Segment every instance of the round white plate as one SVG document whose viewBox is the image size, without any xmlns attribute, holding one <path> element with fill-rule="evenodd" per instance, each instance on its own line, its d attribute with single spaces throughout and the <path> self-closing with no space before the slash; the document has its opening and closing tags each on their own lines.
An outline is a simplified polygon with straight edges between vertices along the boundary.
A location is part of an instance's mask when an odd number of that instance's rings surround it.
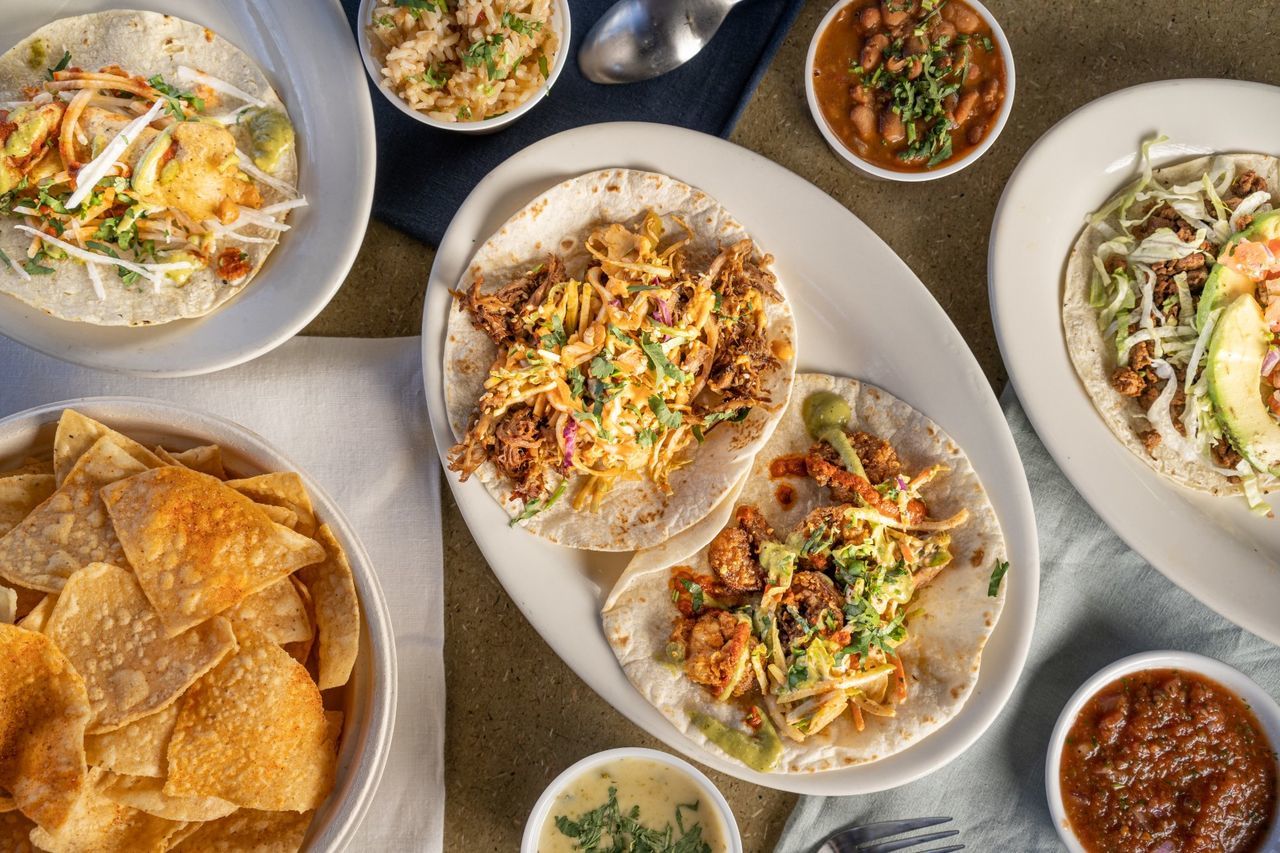
<svg viewBox="0 0 1280 853">
<path fill-rule="evenodd" d="M 0 470 L 20 463 L 27 455 L 49 452 L 58 420 L 65 408 L 73 408 L 151 447 L 158 443 L 177 450 L 210 443 L 220 445 L 229 471 L 244 476 L 273 471 L 297 471 L 313 501 L 317 517 L 331 528 L 349 558 L 361 608 L 362 620 L 360 646 L 344 704 L 344 732 L 333 791 L 316 812 L 305 843 L 307 853 L 339 853 L 347 847 L 374 798 L 386 762 L 394 726 L 397 686 L 396 653 L 389 612 L 372 562 L 339 508 L 314 480 L 258 434 L 222 417 L 163 401 L 129 397 L 86 397 L 48 404 L 0 418 Z"/>
<path fill-rule="evenodd" d="M 235 298 L 205 317 L 140 328 L 103 327 L 57 320 L 7 295 L 0 295 L 0 333 L 49 355 L 89 367 L 138 375 L 179 376 L 212 372 L 254 359 L 295 335 L 325 307 L 342 283 L 360 248 L 371 208 L 376 155 L 372 107 L 360 57 L 339 0 L 307 3 L 306 14 L 297 14 L 292 2 L 269 3 L 251 0 L 57 0 L 45 3 L 0 3 L 0 51 L 8 48 L 42 25 L 58 18 L 116 8 L 135 8 L 172 14 L 207 26 L 245 51 L 264 71 L 284 101 L 297 130 L 301 190 L 311 205 L 291 212 L 289 231 L 254 280 Z"/>
<path fill-rule="evenodd" d="M 455 440 L 447 420 L 442 384 L 444 331 L 451 304 L 448 288 L 457 287 L 475 248 L 530 199 L 568 177 L 606 167 L 629 167 L 666 173 L 706 191 L 725 205 L 776 260 L 775 269 L 795 308 L 800 369 L 854 376 L 884 387 L 935 419 L 966 450 L 989 492 L 1007 538 L 1010 563 L 1006 607 L 984 653 L 980 679 L 965 708 L 943 728 L 903 752 L 876 763 L 812 775 L 760 774 L 686 739 L 630 685 L 602 633 L 599 609 L 630 555 L 581 552 L 552 545 L 508 524 L 507 516 L 479 483 L 449 481 L 462 513 L 493 571 L 533 626 L 564 661 L 611 705 L 669 746 L 710 767 L 760 785 L 802 793 L 844 795 L 887 789 L 926 775 L 959 755 L 983 733 L 1005 704 L 1023 668 L 1033 629 L 1039 585 L 1037 540 L 1028 485 L 1005 420 L 981 368 L 946 315 L 915 276 L 873 232 L 829 196 L 767 159 L 714 137 L 674 127 L 639 123 L 612 123 L 579 128 L 550 137 L 513 156 L 483 180 L 458 211 L 436 255 L 424 307 L 423 340 L 424 374 L 434 436 L 443 456 Z"/>
<path fill-rule="evenodd" d="M 1157 165 L 1209 153 L 1240 151 L 1274 153 L 1280 150 L 1280 88 L 1247 82 L 1189 79 L 1141 85 L 1105 96 L 1067 116 L 1031 148 L 1008 182 L 995 217 L 990 244 L 989 283 L 993 319 L 1003 358 L 1021 401 L 1045 445 L 1075 487 L 1123 540 L 1174 582 L 1229 619 L 1276 644 L 1280 636 L 1280 519 L 1252 516 L 1242 498 L 1216 498 L 1183 488 L 1159 476 L 1117 441 L 1094 408 L 1069 359 L 1061 319 L 1063 276 L 1068 253 L 1088 216 L 1133 177 L 1141 141 L 1161 133 L 1170 139 L 1152 150 Z M 1248 116 L 1248 121 L 1207 121 L 1187 104 L 1201 104 L 1218 116 Z"/>
</svg>

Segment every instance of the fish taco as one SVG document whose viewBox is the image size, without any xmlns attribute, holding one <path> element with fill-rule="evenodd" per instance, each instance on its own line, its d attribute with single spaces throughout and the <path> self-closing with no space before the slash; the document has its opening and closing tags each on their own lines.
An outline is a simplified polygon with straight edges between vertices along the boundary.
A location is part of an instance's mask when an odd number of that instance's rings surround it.
<svg viewBox="0 0 1280 853">
<path fill-rule="evenodd" d="M 116 10 L 61 19 L 42 27 L 0 57 L 0 290 L 59 319 L 102 325 L 146 326 L 204 315 L 226 302 L 251 281 L 286 230 L 289 211 L 306 204 L 295 189 L 298 171 L 293 125 L 279 96 L 256 64 L 228 41 L 200 25 L 158 13 Z"/>
<path fill-rule="evenodd" d="M 1064 328 L 1073 363 L 1100 414 L 1123 444 L 1162 474 L 1187 486 L 1216 494 L 1244 493 L 1254 510 L 1268 512 L 1262 493 L 1276 489 L 1280 472 L 1280 352 L 1274 340 L 1280 322 L 1280 211 L 1273 210 L 1280 181 L 1280 160 L 1267 155 L 1243 153 L 1202 157 L 1156 169 L 1149 162 L 1154 139 L 1143 146 L 1140 176 L 1090 217 L 1068 260 L 1063 305 Z"/>
<path fill-rule="evenodd" d="M 517 214 L 479 249 L 460 287 L 449 323 L 443 363 L 448 414 L 458 442 L 448 454 L 448 465 L 463 481 L 475 475 L 518 523 L 548 540 L 573 547 L 617 551 L 655 545 L 701 519 L 727 495 L 771 433 L 788 401 L 794 368 L 794 332 L 790 308 L 767 256 L 723 207 L 704 193 L 664 175 L 613 168 L 560 183 Z"/>
<path fill-rule="evenodd" d="M 655 550 L 636 554 L 602 611 L 605 634 L 633 685 L 686 735 L 761 772 L 817 772 L 884 759 L 931 733 L 958 713 L 977 682 L 981 654 L 1004 605 L 1005 544 L 996 515 L 968 458 L 933 421 L 882 390 L 855 380 L 818 374 L 799 374 L 788 411 L 735 495 L 700 524 Z"/>
</svg>

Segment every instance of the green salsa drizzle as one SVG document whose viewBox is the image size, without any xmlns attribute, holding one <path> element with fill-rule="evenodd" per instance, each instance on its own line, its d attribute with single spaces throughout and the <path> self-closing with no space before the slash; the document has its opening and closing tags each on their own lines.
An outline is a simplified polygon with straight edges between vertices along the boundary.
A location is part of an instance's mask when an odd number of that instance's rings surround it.
<svg viewBox="0 0 1280 853">
<path fill-rule="evenodd" d="M 726 753 L 759 772 L 768 772 L 777 764 L 782 752 L 782 742 L 776 730 L 765 715 L 757 709 L 757 715 L 761 722 L 759 730 L 753 735 L 731 728 L 712 716 L 696 710 L 690 712 L 690 720 L 704 735 Z"/>
<path fill-rule="evenodd" d="M 866 479 L 866 472 L 856 452 L 848 440 L 845 430 L 852 413 L 849 403 L 838 394 L 828 391 L 818 391 L 806 398 L 802 405 L 802 418 L 811 437 L 828 443 L 838 452 L 846 469 Z"/>
</svg>

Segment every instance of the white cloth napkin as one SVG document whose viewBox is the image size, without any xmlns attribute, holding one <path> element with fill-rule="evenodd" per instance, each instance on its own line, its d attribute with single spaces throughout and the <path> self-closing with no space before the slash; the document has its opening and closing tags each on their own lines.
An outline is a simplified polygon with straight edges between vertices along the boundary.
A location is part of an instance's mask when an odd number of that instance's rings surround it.
<svg viewBox="0 0 1280 853">
<path fill-rule="evenodd" d="M 259 433 L 302 467 L 339 503 L 371 557 L 392 615 L 398 658 L 398 706 L 391 750 L 378 792 L 349 850 L 436 852 L 443 850 L 444 804 L 443 759 L 445 692 L 443 657 L 443 576 L 438 462 L 427 421 L 418 338 L 372 340 L 297 338 L 249 364 L 206 376 L 177 379 L 136 379 L 67 365 L 0 337 L 0 418 L 34 406 L 74 397 L 108 395 L 142 396 L 177 403 L 224 416 Z"/>
</svg>

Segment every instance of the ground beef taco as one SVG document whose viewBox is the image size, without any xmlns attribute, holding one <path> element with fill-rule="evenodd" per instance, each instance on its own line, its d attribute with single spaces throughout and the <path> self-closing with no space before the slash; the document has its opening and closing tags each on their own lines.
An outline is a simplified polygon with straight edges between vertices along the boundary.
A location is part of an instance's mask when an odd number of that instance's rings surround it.
<svg viewBox="0 0 1280 853">
<path fill-rule="evenodd" d="M 204 26 L 153 12 L 116 10 L 61 19 L 43 26 L 0 57 L 0 290 L 60 319 L 103 325 L 150 325 L 207 314 L 248 285 L 285 231 L 288 212 L 306 203 L 296 192 L 297 166 L 293 127 L 282 102 L 258 66 L 240 50 Z"/>
<path fill-rule="evenodd" d="M 622 168 L 587 174 L 556 186 L 519 212 L 480 247 L 456 293 L 444 351 L 445 401 L 458 442 L 448 454 L 448 466 L 463 480 L 475 475 L 519 524 L 554 543 L 597 550 L 628 550 L 652 546 L 697 522 L 725 497 L 772 432 L 789 398 L 794 365 L 793 321 L 783 288 L 772 270 L 772 260 L 714 198 L 667 176 Z"/>
<path fill-rule="evenodd" d="M 1074 366 L 1103 419 L 1122 442 L 1156 470 L 1183 485 L 1217 494 L 1245 493 L 1254 509 L 1265 512 L 1262 494 L 1275 488 L 1280 470 L 1280 393 L 1280 353 L 1275 349 L 1273 329 L 1280 328 L 1280 260 L 1280 214 L 1272 209 L 1280 183 L 1280 160 L 1261 154 L 1216 154 L 1155 169 L 1149 163 L 1150 142 L 1143 149 L 1141 176 L 1090 217 L 1068 260 L 1063 301 L 1064 330 Z"/>
<path fill-rule="evenodd" d="M 878 388 L 851 379 L 799 373 L 788 412 L 736 492 L 707 519 L 655 550 L 636 554 L 602 611 L 605 634 L 634 686 L 687 736 L 763 772 L 816 772 L 886 758 L 926 736 L 959 712 L 977 681 L 981 654 L 1004 604 L 1005 544 L 995 512 L 965 454 L 927 417 Z"/>
</svg>

